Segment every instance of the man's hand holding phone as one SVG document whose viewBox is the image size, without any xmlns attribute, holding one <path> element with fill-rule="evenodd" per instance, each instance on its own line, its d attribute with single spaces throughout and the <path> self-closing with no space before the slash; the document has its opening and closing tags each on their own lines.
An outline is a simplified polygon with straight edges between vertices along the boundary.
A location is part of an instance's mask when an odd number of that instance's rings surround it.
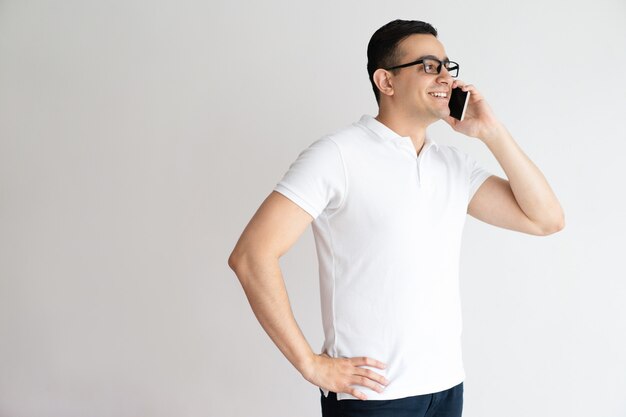
<svg viewBox="0 0 626 417">
<path fill-rule="evenodd" d="M 458 80 L 454 80 L 449 105 L 452 114 L 444 119 L 454 130 L 468 136 L 477 138 L 485 142 L 497 135 L 504 127 L 497 119 L 484 98 L 474 86 Z"/>
</svg>

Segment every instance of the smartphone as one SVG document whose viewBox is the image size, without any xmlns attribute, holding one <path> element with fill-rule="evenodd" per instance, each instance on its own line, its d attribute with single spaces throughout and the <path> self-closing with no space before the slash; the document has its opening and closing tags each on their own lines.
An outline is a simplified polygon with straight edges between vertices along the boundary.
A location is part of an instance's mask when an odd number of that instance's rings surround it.
<svg viewBox="0 0 626 417">
<path fill-rule="evenodd" d="M 452 90 L 449 102 L 450 116 L 460 121 L 464 119 L 466 109 L 469 101 L 470 95 L 469 91 L 465 92 L 459 87 L 452 89 Z"/>
</svg>

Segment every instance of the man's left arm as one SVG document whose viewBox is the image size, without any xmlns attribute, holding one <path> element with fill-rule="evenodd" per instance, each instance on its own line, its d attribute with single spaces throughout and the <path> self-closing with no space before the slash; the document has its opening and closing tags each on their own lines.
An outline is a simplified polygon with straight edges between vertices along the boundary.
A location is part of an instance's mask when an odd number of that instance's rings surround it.
<svg viewBox="0 0 626 417">
<path fill-rule="evenodd" d="M 544 176 L 532 161 L 525 154 L 507 130 L 496 118 L 481 94 L 471 85 L 464 85 L 456 79 L 452 87 L 461 86 L 463 90 L 471 92 L 465 119 L 461 122 L 449 117 L 445 119 L 456 131 L 479 139 L 486 144 L 505 172 L 508 180 L 492 175 L 481 185 L 474 195 L 468 207 L 468 213 L 477 219 L 496 226 L 535 235 L 545 236 L 560 231 L 564 226 L 564 214 L 559 202 Z"/>
</svg>

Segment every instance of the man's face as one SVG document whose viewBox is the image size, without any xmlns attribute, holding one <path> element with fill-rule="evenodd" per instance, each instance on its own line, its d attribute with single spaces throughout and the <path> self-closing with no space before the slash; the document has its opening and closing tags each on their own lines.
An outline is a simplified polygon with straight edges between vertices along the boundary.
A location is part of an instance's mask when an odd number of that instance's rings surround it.
<svg viewBox="0 0 626 417">
<path fill-rule="evenodd" d="M 402 108 L 408 114 L 423 120 L 429 124 L 449 115 L 448 103 L 453 79 L 444 66 L 439 74 L 430 74 L 425 72 L 423 63 L 399 69 L 393 77 L 395 98 Z M 442 45 L 437 38 L 429 34 L 414 34 L 403 40 L 398 46 L 401 53 L 400 61 L 394 65 L 408 63 L 426 57 L 433 57 L 442 61 L 448 58 Z M 432 93 L 445 93 L 445 97 L 437 97 Z"/>
</svg>

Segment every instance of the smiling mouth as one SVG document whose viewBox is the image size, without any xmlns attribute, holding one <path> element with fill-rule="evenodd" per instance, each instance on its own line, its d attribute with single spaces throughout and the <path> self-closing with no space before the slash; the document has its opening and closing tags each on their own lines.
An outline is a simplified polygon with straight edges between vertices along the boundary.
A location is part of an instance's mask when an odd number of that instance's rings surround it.
<svg viewBox="0 0 626 417">
<path fill-rule="evenodd" d="M 447 93 L 443 92 L 432 92 L 427 94 L 437 98 L 446 98 L 448 97 Z"/>
</svg>

